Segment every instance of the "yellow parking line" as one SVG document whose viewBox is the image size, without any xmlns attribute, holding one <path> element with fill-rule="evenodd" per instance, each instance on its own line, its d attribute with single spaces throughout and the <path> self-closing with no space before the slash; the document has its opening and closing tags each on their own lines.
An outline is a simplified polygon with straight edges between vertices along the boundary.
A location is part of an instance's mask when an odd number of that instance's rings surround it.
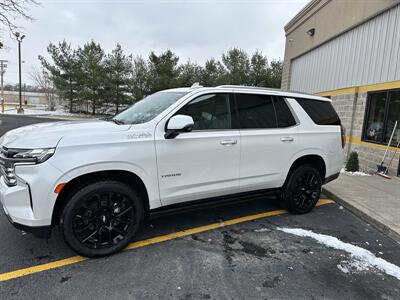
<svg viewBox="0 0 400 300">
<path fill-rule="evenodd" d="M 284 214 L 288 212 L 285 210 L 275 210 L 248 216 L 233 219 L 218 223 L 215 223 L 185 230 L 151 238 L 144 240 L 131 243 L 127 246 L 126 250 L 139 248 L 158 243 L 175 239 L 211 230 L 228 226 L 249 221 Z M 0 282 L 26 276 L 32 274 L 73 264 L 87 260 L 88 258 L 80 256 L 74 256 L 72 257 L 48 263 L 26 268 L 0 274 Z M 334 203 L 334 201 L 327 199 L 320 199 L 316 206 Z"/>
</svg>

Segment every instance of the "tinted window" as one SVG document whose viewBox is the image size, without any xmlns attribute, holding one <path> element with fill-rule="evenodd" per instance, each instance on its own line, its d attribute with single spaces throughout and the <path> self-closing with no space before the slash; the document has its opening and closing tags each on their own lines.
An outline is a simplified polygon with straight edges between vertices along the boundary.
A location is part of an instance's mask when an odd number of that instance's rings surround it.
<svg viewBox="0 0 400 300">
<path fill-rule="evenodd" d="M 288 127 L 296 125 L 296 122 L 285 100 L 281 97 L 275 97 L 275 101 L 274 104 L 276 112 L 278 127 L 281 128 Z"/>
<path fill-rule="evenodd" d="M 341 125 L 340 120 L 338 116 L 331 103 L 327 101 L 323 101 L 306 99 L 298 98 L 297 101 L 307 113 L 316 124 L 321 125 Z"/>
<path fill-rule="evenodd" d="M 272 97 L 267 95 L 245 94 L 236 94 L 236 104 L 238 112 L 238 120 L 241 128 L 277 128 L 276 117 L 273 104 Z"/>
<path fill-rule="evenodd" d="M 188 115 L 192 117 L 194 121 L 194 125 L 193 130 L 203 130 L 226 129 L 231 129 L 231 118 L 229 106 L 229 94 L 207 94 L 199 97 L 193 100 L 188 104 L 178 111 L 176 114 Z"/>
</svg>

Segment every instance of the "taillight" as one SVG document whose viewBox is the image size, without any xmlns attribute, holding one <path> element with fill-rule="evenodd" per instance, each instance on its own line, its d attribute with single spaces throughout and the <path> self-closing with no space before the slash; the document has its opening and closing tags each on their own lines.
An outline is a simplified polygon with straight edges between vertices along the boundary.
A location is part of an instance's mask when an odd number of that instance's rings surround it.
<svg viewBox="0 0 400 300">
<path fill-rule="evenodd" d="M 341 136 L 342 146 L 343 150 L 346 144 L 346 130 L 343 126 L 342 124 L 341 127 Z"/>
</svg>

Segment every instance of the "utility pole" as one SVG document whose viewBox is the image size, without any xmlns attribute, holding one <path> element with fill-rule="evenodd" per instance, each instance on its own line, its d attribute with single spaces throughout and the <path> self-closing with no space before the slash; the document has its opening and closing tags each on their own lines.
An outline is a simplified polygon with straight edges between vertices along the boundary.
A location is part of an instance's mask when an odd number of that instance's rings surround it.
<svg viewBox="0 0 400 300">
<path fill-rule="evenodd" d="M 3 77 L 4 77 L 6 66 L 7 68 L 7 60 L 0 60 L 0 67 L 1 85 L 1 110 L 3 114 L 5 110 L 4 107 L 4 101 L 5 103 L 4 94 Z"/>
</svg>

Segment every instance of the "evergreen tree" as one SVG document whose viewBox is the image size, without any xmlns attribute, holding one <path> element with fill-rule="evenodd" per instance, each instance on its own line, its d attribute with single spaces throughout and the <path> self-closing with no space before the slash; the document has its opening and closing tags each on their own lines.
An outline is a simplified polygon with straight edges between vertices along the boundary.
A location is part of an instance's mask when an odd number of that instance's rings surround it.
<svg viewBox="0 0 400 300">
<path fill-rule="evenodd" d="M 203 86 L 211 86 L 209 87 L 225 84 L 226 72 L 226 70 L 222 64 L 218 61 L 216 61 L 213 57 L 205 62 L 204 68 L 202 70 L 201 79 L 200 81 Z"/>
<path fill-rule="evenodd" d="M 226 83 L 229 84 L 242 85 L 246 85 L 250 82 L 249 78 L 250 68 L 250 64 L 248 56 L 242 49 L 234 48 L 225 53 L 222 56 L 222 61 L 226 68 L 228 72 L 226 79 Z"/>
<path fill-rule="evenodd" d="M 356 172 L 359 171 L 359 164 L 358 153 L 354 151 L 352 152 L 351 152 L 348 160 L 346 164 L 346 171 L 352 172 Z"/>
<path fill-rule="evenodd" d="M 106 57 L 104 64 L 106 81 L 105 82 L 105 94 L 107 102 L 115 104 L 116 113 L 120 112 L 119 111 L 120 104 L 128 104 L 130 99 L 129 92 L 130 75 L 132 68 L 131 57 L 124 54 L 120 44 L 117 44 L 116 48 Z"/>
<path fill-rule="evenodd" d="M 179 70 L 178 85 L 184 87 L 190 87 L 193 83 L 202 81 L 201 80 L 202 74 L 202 69 L 199 65 L 188 60 L 185 64 L 181 66 Z"/>
<path fill-rule="evenodd" d="M 148 62 L 140 56 L 136 56 L 133 60 L 133 63 L 131 73 L 131 88 L 130 88 L 134 101 L 138 101 L 142 99 L 150 93 L 149 78 L 149 69 Z"/>
<path fill-rule="evenodd" d="M 266 57 L 260 52 L 256 51 L 252 56 L 250 60 L 250 73 L 249 77 L 250 81 L 249 84 L 253 86 L 267 86 L 268 76 L 268 61 Z"/>
<path fill-rule="evenodd" d="M 149 75 L 148 79 L 149 85 L 149 90 L 150 94 L 162 90 L 171 88 L 178 87 L 178 78 L 180 71 L 178 64 L 179 58 L 172 51 L 168 50 L 165 52 L 157 55 L 153 52 L 150 53 L 149 58 Z"/>
<path fill-rule="evenodd" d="M 129 55 L 124 54 L 122 47 L 118 44 L 111 54 L 106 55 L 100 46 L 92 41 L 75 50 L 64 41 L 57 45 L 49 44 L 47 50 L 50 55 L 52 62 L 46 61 L 43 57 L 39 56 L 40 61 L 49 74 L 50 79 L 62 97 L 68 101 L 69 110 L 73 112 L 75 108 L 85 102 L 89 111 L 90 104 L 94 115 L 98 108 L 103 108 L 111 104 L 119 111 L 121 105 L 140 100 L 148 95 L 161 90 L 182 86 L 189 86 L 198 81 L 204 86 L 215 86 L 227 84 L 247 85 L 279 88 L 282 74 L 282 62 L 274 59 L 269 65 L 267 58 L 260 51 L 256 51 L 250 58 L 243 50 L 236 48 L 231 49 L 222 55 L 221 62 L 213 58 L 206 61 L 203 67 L 189 60 L 183 64 L 179 65 L 179 57 L 169 50 L 158 55 L 151 51 L 147 60 L 138 55 L 134 59 Z"/>
<path fill-rule="evenodd" d="M 268 74 L 268 80 L 266 85 L 267 87 L 276 88 L 280 88 L 281 84 L 282 73 L 282 69 L 283 65 L 282 61 L 278 60 L 275 60 L 271 61 Z"/>
<path fill-rule="evenodd" d="M 90 102 L 93 116 L 96 112 L 96 108 L 101 105 L 105 95 L 105 69 L 103 60 L 105 55 L 101 47 L 93 41 L 92 42 L 87 43 L 81 48 L 77 49 L 77 55 L 81 69 L 81 82 L 82 88 L 80 91 L 80 97 L 85 100 Z"/>
<path fill-rule="evenodd" d="M 41 56 L 38 57 L 42 65 L 49 73 L 49 78 L 53 81 L 54 85 L 64 99 L 67 99 L 70 113 L 74 111 L 74 106 L 78 100 L 78 91 L 82 89 L 79 84 L 80 78 L 80 72 L 79 61 L 75 52 L 65 40 L 57 45 L 50 43 L 47 50 L 51 57 L 53 64 L 47 61 Z"/>
</svg>

